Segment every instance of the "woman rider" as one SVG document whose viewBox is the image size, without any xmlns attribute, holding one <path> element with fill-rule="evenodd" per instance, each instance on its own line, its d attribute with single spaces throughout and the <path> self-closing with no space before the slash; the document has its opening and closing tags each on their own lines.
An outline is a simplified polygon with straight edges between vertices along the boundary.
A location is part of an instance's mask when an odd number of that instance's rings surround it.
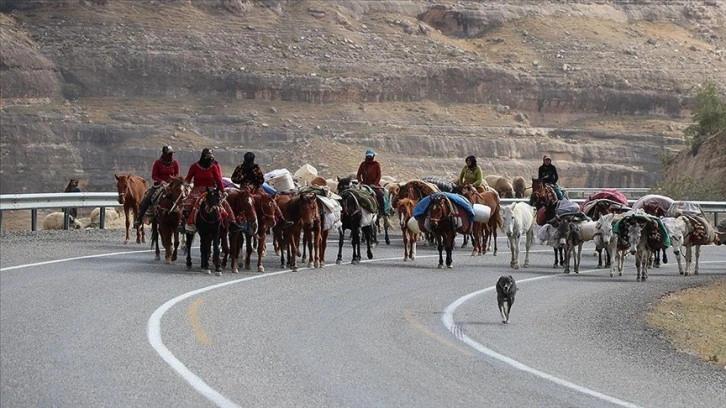
<svg viewBox="0 0 726 408">
<path fill-rule="evenodd" d="M 189 183 L 193 181 L 194 187 L 183 203 L 183 210 L 186 220 L 186 231 L 191 233 L 196 231 L 195 222 L 196 211 L 193 211 L 196 203 L 201 194 L 205 192 L 207 188 L 217 187 L 220 192 L 224 192 L 224 187 L 221 166 L 215 161 L 212 149 L 206 148 L 202 152 L 199 161 L 191 164 L 184 182 Z M 237 231 L 242 229 L 242 226 L 236 222 L 233 212 L 229 204 L 225 199 L 221 203 L 224 210 L 223 216 L 229 223 L 228 231 Z"/>
<path fill-rule="evenodd" d="M 143 218 L 152 202 L 152 199 L 157 191 L 162 187 L 163 183 L 169 182 L 171 178 L 179 175 L 179 164 L 177 160 L 173 158 L 174 151 L 171 145 L 166 145 L 162 147 L 162 154 L 153 164 L 151 177 L 154 183 L 146 192 L 140 204 L 139 217 L 134 221 L 133 228 L 138 229 L 141 225 Z"/>
</svg>

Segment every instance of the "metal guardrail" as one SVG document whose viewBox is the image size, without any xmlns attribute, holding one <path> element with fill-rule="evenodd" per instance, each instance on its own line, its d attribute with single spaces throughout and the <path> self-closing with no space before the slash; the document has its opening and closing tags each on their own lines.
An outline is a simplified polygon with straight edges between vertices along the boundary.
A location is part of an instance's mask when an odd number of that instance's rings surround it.
<svg viewBox="0 0 726 408">
<path fill-rule="evenodd" d="M 0 232 L 2 232 L 2 215 L 3 211 L 26 210 L 31 210 L 31 231 L 37 231 L 37 209 L 87 208 L 99 207 L 103 210 L 107 207 L 119 207 L 117 192 L 82 192 L 80 193 L 44 193 L 22 194 L 6 194 L 0 195 Z M 703 201 L 693 201 L 701 206 L 704 213 L 713 215 L 713 226 L 718 224 L 719 214 L 726 214 L 726 201 L 717 202 Z M 503 198 L 500 203 L 507 205 L 516 202 L 528 202 L 528 199 L 514 199 Z M 568 189 L 568 192 L 597 192 L 603 190 L 598 188 L 588 189 L 581 188 L 579 189 Z M 105 211 L 100 211 L 100 228 L 105 228 Z M 581 205 L 586 200 L 583 198 L 575 198 L 570 200 Z M 67 230 L 69 225 L 68 212 L 66 212 L 64 225 Z M 645 189 L 617 189 L 621 191 L 626 190 L 648 191 Z M 636 200 L 629 200 L 630 205 L 634 204 Z"/>
<path fill-rule="evenodd" d="M 67 208 L 91 208 L 100 207 L 99 228 L 105 229 L 105 207 L 119 207 L 118 198 L 118 193 L 114 192 L 81 192 L 79 193 L 43 193 L 21 194 L 6 194 L 0 195 L 0 232 L 2 232 L 2 215 L 4 211 L 25 210 L 31 210 L 31 230 L 36 232 L 38 219 L 37 214 L 37 209 L 65 209 L 64 224 L 64 229 L 68 229 L 70 224 L 69 216 Z"/>
</svg>

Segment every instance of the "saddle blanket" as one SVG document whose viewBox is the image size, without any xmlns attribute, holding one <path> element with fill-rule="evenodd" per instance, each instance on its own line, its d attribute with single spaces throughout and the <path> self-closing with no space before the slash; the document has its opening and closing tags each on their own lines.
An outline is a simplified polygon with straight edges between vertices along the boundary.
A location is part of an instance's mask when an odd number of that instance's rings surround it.
<svg viewBox="0 0 726 408">
<path fill-rule="evenodd" d="M 470 233 L 475 213 L 471 204 L 466 198 L 458 194 L 443 192 L 439 192 L 423 198 L 414 209 L 413 216 L 418 222 L 421 230 L 430 231 L 429 218 L 427 212 L 432 198 L 442 194 L 446 196 L 452 203 L 454 208 L 454 216 L 457 228 L 457 232 L 465 234 Z"/>
<path fill-rule="evenodd" d="M 614 234 L 619 234 L 620 230 L 620 225 L 626 218 L 632 217 L 638 220 L 651 221 L 655 221 L 657 224 L 664 239 L 663 243 L 666 248 L 671 246 L 670 236 L 666 227 L 662 220 L 658 217 L 638 212 L 633 212 L 620 219 L 613 221 L 613 230 L 612 228 Z"/>
</svg>

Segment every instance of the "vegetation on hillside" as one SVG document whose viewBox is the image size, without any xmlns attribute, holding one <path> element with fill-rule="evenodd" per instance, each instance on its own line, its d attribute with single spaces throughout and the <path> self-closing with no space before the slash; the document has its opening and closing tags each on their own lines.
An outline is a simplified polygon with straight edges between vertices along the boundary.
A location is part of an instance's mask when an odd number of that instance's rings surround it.
<svg viewBox="0 0 726 408">
<path fill-rule="evenodd" d="M 701 85 L 694 99 L 692 113 L 694 123 L 686 128 L 684 131 L 685 136 L 689 139 L 693 155 L 697 153 L 699 148 L 705 139 L 709 136 L 726 132 L 726 101 L 721 99 L 718 85 L 712 81 L 707 81 Z"/>
</svg>

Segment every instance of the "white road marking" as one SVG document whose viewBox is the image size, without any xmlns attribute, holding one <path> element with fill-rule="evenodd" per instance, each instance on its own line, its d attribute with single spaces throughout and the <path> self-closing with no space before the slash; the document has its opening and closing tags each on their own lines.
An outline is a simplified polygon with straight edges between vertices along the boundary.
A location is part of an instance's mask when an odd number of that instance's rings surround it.
<svg viewBox="0 0 726 408">
<path fill-rule="evenodd" d="M 238 279 L 209 286 L 185 293 L 168 301 L 154 311 L 148 321 L 147 328 L 147 338 L 150 344 L 161 358 L 198 392 L 219 407 L 228 408 L 239 408 L 239 406 L 211 387 L 199 377 L 187 368 L 162 342 L 160 330 L 161 318 L 172 307 L 181 301 L 202 293 L 223 287 L 251 280 L 269 277 L 292 272 L 291 269 Z M 468 337 L 453 323 L 453 313 L 457 307 L 474 297 L 486 292 L 494 290 L 493 286 L 466 295 L 458 299 L 444 310 L 442 320 L 446 328 L 458 339 L 480 352 L 510 365 L 515 368 L 574 390 L 625 407 L 640 408 L 636 405 L 586 388 L 535 369 L 487 348 Z M 129 254 L 153 252 L 153 250 L 136 250 L 111 253 L 82 256 L 0 268 L 0 272 L 31 267 L 78 260 Z M 378 259 L 361 261 L 361 263 L 370 263 L 384 261 L 398 260 L 400 257 Z M 518 281 L 522 283 L 561 275 L 547 275 Z M 438 254 L 418 256 L 418 258 L 438 257 Z M 723 263 L 723 261 L 707 261 L 702 263 Z M 597 269 L 581 272 L 586 273 L 603 270 Z M 542 252 L 546 250 L 536 250 L 531 252 Z M 310 269 L 304 267 L 299 270 Z"/>
</svg>

